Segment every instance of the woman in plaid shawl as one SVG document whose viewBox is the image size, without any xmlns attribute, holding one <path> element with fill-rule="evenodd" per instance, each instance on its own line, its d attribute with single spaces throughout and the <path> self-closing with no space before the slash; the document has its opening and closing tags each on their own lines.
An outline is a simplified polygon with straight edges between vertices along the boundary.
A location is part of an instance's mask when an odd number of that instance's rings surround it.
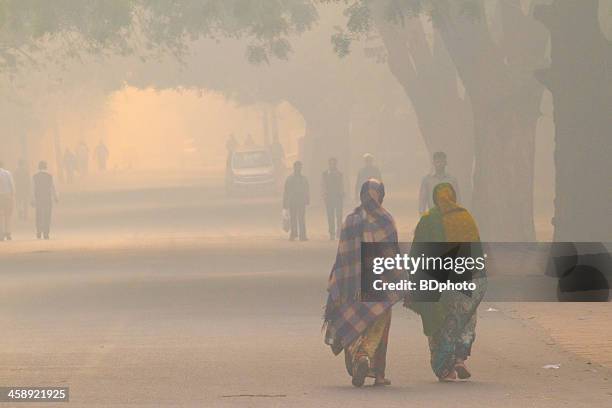
<svg viewBox="0 0 612 408">
<path fill-rule="evenodd" d="M 386 353 L 391 317 L 391 306 L 401 298 L 394 293 L 387 294 L 385 300 L 380 302 L 361 302 L 359 298 L 361 271 L 361 242 L 397 242 L 397 233 L 393 217 L 381 206 L 385 194 L 384 185 L 379 180 L 371 179 L 363 183 L 360 195 L 361 205 L 348 215 L 342 228 L 336 260 L 329 278 L 328 289 L 329 293 L 324 316 L 326 328 L 325 343 L 330 345 L 334 354 L 338 354 L 344 349 L 346 367 L 354 385 L 358 387 L 363 385 L 366 377 L 376 378 L 374 385 L 389 385 L 390 381 L 385 378 Z"/>
</svg>

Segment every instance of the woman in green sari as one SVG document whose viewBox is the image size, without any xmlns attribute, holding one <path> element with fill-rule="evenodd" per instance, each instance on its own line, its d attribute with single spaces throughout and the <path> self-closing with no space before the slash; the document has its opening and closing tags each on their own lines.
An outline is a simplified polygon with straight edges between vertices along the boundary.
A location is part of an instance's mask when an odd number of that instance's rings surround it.
<svg viewBox="0 0 612 408">
<path fill-rule="evenodd" d="M 456 291 L 444 291 L 437 302 L 414 301 L 408 298 L 405 305 L 416 312 L 421 316 L 425 334 L 428 338 L 431 355 L 431 367 L 440 381 L 450 381 L 469 378 L 471 374 L 466 367 L 465 361 L 470 356 L 472 345 L 475 339 L 476 311 L 485 294 L 487 284 L 485 271 L 473 271 L 471 282 L 475 283 L 476 289 L 469 294 Z M 472 242 L 471 248 L 481 251 L 479 233 L 475 221 L 468 211 L 456 203 L 456 194 L 451 184 L 443 183 L 436 186 L 433 191 L 433 200 L 436 206 L 422 216 L 415 230 L 414 243 L 439 242 Z M 419 246 L 413 244 L 413 248 Z"/>
</svg>

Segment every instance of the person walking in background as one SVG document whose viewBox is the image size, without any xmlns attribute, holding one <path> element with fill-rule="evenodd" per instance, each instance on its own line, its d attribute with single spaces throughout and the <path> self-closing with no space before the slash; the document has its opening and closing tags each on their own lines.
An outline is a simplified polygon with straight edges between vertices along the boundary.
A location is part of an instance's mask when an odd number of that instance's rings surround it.
<svg viewBox="0 0 612 408">
<path fill-rule="evenodd" d="M 98 168 L 100 172 L 102 172 L 106 171 L 109 155 L 110 154 L 108 149 L 104 142 L 104 141 L 101 140 L 96 148 L 96 156 L 98 164 Z"/>
<path fill-rule="evenodd" d="M 78 170 L 81 176 L 84 176 L 88 174 L 89 166 L 89 149 L 87 145 L 84 141 L 81 141 L 76 149 L 76 158 Z"/>
<path fill-rule="evenodd" d="M 440 381 L 450 381 L 469 378 L 471 374 L 466 367 L 465 361 L 470 355 L 475 336 L 477 309 L 485 295 L 487 284 L 486 271 L 482 270 L 472 270 L 470 282 L 477 287 L 468 294 L 458 291 L 446 291 L 435 301 L 419 301 L 408 294 L 404 305 L 421 315 L 424 333 L 428 338 L 431 356 L 430 363 L 433 371 Z M 469 258 L 483 257 L 478 228 L 471 214 L 464 208 L 457 205 L 454 187 L 449 183 L 441 183 L 433 188 L 434 206 L 422 216 L 415 230 L 411 256 L 418 257 L 431 248 L 430 243 L 436 242 L 469 243 Z M 440 271 L 429 271 L 423 274 L 420 270 L 411 275 L 411 279 L 422 277 L 429 279 L 433 276 L 439 276 Z M 446 278 L 443 274 L 439 281 Z"/>
<path fill-rule="evenodd" d="M 360 296 L 361 274 L 361 242 L 382 242 L 397 243 L 398 239 L 396 226 L 392 215 L 382 207 L 385 192 L 384 185 L 379 180 L 369 179 L 363 185 L 360 192 L 361 205 L 346 217 L 341 233 L 336 259 L 328 281 L 328 296 L 324 317 L 325 341 L 335 355 L 345 350 L 345 365 L 355 387 L 362 387 L 367 376 L 375 379 L 374 385 L 382 386 L 391 384 L 385 375 L 387 349 L 391 319 L 391 307 L 402 298 L 400 293 L 387 291 L 379 302 L 361 302 Z M 396 270 L 384 278 L 391 282 L 400 280 L 401 276 Z"/>
<path fill-rule="evenodd" d="M 28 219 L 28 215 L 31 198 L 31 177 L 26 160 L 20 160 L 17 168 L 14 173 L 15 191 L 15 199 L 19 218 L 24 221 Z"/>
<path fill-rule="evenodd" d="M 432 194 L 435 186 L 441 183 L 448 183 L 452 185 L 456 195 L 457 203 L 461 202 L 460 194 L 456 178 L 447 173 L 446 174 L 447 158 L 446 153 L 440 151 L 433 154 L 433 160 L 434 172 L 424 177 L 422 180 L 419 197 L 419 214 L 424 214 L 429 209 L 434 207 L 433 198 Z"/>
<path fill-rule="evenodd" d="M 8 240 L 12 240 L 11 229 L 11 221 L 14 204 L 15 194 L 15 187 L 13 178 L 11 173 L 4 168 L 4 164 L 0 161 L 0 241 Z"/>
<path fill-rule="evenodd" d="M 68 148 L 66 148 L 63 157 L 63 165 L 66 176 L 66 180 L 68 184 L 72 184 L 74 180 L 74 176 L 77 169 L 78 164 L 77 163 L 77 159 L 74 153 Z"/>
<path fill-rule="evenodd" d="M 328 162 L 328 169 L 322 173 L 322 192 L 327 214 L 328 228 L 330 240 L 336 240 L 336 231 L 340 231 L 342 222 L 343 202 L 344 192 L 343 175 L 337 168 L 337 158 L 330 158 Z"/>
<path fill-rule="evenodd" d="M 53 176 L 46 171 L 48 167 L 46 161 L 41 161 L 38 166 L 39 171 L 33 177 L 33 184 L 34 198 L 33 202 L 36 213 L 36 219 L 37 239 L 43 238 L 48 240 L 50 236 L 50 229 L 53 205 L 58 202 L 58 198 L 54 183 Z"/>
<path fill-rule="evenodd" d="M 364 166 L 359 170 L 355 186 L 355 202 L 359 199 L 360 190 L 364 182 L 368 180 L 373 179 L 383 182 L 381 173 L 379 169 L 374 163 L 374 157 L 370 153 L 366 153 L 363 157 L 364 161 Z"/>
<path fill-rule="evenodd" d="M 290 221 L 291 226 L 289 239 L 293 241 L 299 236 L 300 241 L 307 241 L 307 237 L 305 216 L 306 206 L 310 203 L 309 190 L 309 184 L 307 178 L 302 173 L 302 162 L 296 161 L 293 167 L 293 173 L 287 177 L 284 188 L 283 199 L 283 208 L 289 211 Z"/>
</svg>

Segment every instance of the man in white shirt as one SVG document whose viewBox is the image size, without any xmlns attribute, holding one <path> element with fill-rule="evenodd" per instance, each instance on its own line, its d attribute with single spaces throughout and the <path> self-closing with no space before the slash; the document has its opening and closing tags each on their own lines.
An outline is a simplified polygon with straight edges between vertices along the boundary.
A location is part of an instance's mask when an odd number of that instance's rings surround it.
<svg viewBox="0 0 612 408">
<path fill-rule="evenodd" d="M 435 186 L 441 183 L 450 183 L 456 191 L 457 203 L 460 203 L 460 193 L 458 184 L 456 178 L 447 173 L 446 174 L 447 159 L 446 154 L 442 151 L 433 153 L 433 158 L 434 172 L 424 177 L 421 184 L 419 200 L 419 213 L 422 214 L 435 206 L 433 199 L 433 190 Z"/>
<path fill-rule="evenodd" d="M 4 165 L 0 161 L 0 241 L 12 239 L 11 232 L 11 219 L 14 205 L 15 191 L 14 183 L 12 175 L 8 170 L 4 169 Z"/>
</svg>

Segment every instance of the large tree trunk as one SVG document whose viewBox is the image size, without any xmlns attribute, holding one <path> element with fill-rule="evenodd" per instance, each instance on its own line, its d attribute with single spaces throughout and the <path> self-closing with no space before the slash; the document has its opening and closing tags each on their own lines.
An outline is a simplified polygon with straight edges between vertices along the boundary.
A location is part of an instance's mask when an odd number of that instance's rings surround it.
<svg viewBox="0 0 612 408">
<path fill-rule="evenodd" d="M 535 239 L 533 212 L 533 187 L 535 126 L 531 126 L 519 117 L 514 106 L 509 106 L 504 109 L 491 109 L 490 106 L 478 103 L 474 105 L 475 135 L 475 162 L 473 204 L 474 213 L 479 223 L 481 234 L 486 240 L 505 241 L 530 241 Z"/>
<path fill-rule="evenodd" d="M 432 50 L 427 42 L 422 24 L 418 18 L 411 18 L 402 26 L 386 21 L 381 10 L 377 10 L 375 23 L 387 50 L 387 60 L 390 70 L 401 85 L 411 101 L 417 117 L 420 131 L 429 152 L 444 151 L 448 157 L 450 173 L 457 177 L 461 191 L 464 205 L 471 206 L 473 159 L 473 125 L 470 104 L 459 95 L 456 70 L 440 39 L 436 38 Z"/>
<path fill-rule="evenodd" d="M 612 241 L 612 190 L 610 181 L 612 150 L 612 45 L 602 34 L 598 20 L 598 0 L 555 0 L 551 5 L 537 7 L 535 16 L 549 29 L 551 36 L 551 68 L 538 72 L 538 79 L 550 89 L 554 99 L 556 188 L 554 226 L 554 241 Z"/>
<path fill-rule="evenodd" d="M 501 48 L 493 42 L 486 21 L 482 1 L 478 3 L 480 7 L 480 16 L 474 18 L 466 14 L 457 3 L 448 3 L 448 9 L 436 16 L 436 25 L 456 66 L 471 101 L 474 118 L 474 149 L 475 153 L 474 186 L 472 207 L 484 239 L 498 241 L 530 241 L 536 239 L 533 218 L 533 183 L 535 127 L 538 119 L 542 90 L 530 73 L 531 63 L 542 59 L 545 42 L 533 36 L 541 34 L 534 30 L 534 22 L 520 12 L 520 1 L 507 1 L 513 6 L 505 10 L 504 36 L 514 34 L 508 44 L 501 43 Z M 523 45 L 530 41 L 528 49 L 519 50 L 503 47 L 509 44 L 516 46 Z M 524 61 L 523 52 L 532 57 Z M 534 47 L 533 41 L 538 41 L 539 47 Z"/>
</svg>

